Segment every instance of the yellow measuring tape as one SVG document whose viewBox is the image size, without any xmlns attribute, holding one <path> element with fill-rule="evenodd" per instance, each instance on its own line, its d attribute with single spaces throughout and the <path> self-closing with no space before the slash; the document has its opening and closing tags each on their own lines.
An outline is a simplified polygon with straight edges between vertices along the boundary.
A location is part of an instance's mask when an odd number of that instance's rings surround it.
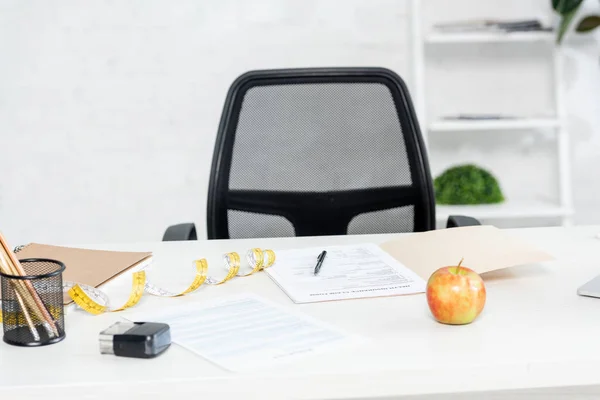
<svg viewBox="0 0 600 400">
<path fill-rule="evenodd" d="M 224 266 L 227 272 L 225 277 L 219 279 L 208 276 L 208 263 L 206 259 L 202 259 L 194 261 L 196 273 L 192 283 L 182 292 L 172 292 L 155 285 L 147 281 L 146 272 L 147 265 L 132 275 L 132 288 L 128 299 L 122 306 L 115 308 L 111 307 L 109 297 L 98 289 L 84 284 L 69 282 L 63 283 L 63 288 L 78 307 L 91 314 L 97 315 L 109 312 L 117 312 L 125 310 L 136 305 L 145 293 L 160 297 L 180 297 L 194 292 L 204 284 L 213 285 L 220 285 L 237 276 L 243 277 L 248 276 L 271 266 L 276 262 L 274 250 L 254 248 L 247 252 L 246 258 L 251 270 L 247 273 L 240 274 L 241 262 L 239 254 L 235 252 L 228 253 L 223 256 Z M 17 321 L 17 315 L 4 316 L 11 320 Z M 0 324 L 2 321 L 2 315 L 0 311 Z"/>
<path fill-rule="evenodd" d="M 196 290 L 206 281 L 207 277 L 208 265 L 205 259 L 195 260 L 196 275 L 192 283 L 188 288 L 183 291 L 179 293 L 171 292 L 147 282 L 144 289 L 146 292 L 151 294 L 155 296 L 164 297 L 178 297 L 183 296 Z"/>
<path fill-rule="evenodd" d="M 122 311 L 137 304 L 143 295 L 146 281 L 146 275 L 145 271 L 138 271 L 133 274 L 132 290 L 126 303 L 121 307 L 114 309 L 110 308 L 107 304 L 100 304 L 92 299 L 91 296 L 86 293 L 78 283 L 69 289 L 68 293 L 71 298 L 76 304 L 89 313 L 96 315 L 108 312 L 115 312 Z"/>
<path fill-rule="evenodd" d="M 226 254 L 223 256 L 224 266 L 227 271 L 227 273 L 225 277 L 219 280 L 214 278 L 208 278 L 208 283 L 212 285 L 218 285 L 222 284 L 231 279 L 238 274 L 241 265 L 240 258 L 239 254 L 235 252 L 231 252 Z"/>
<path fill-rule="evenodd" d="M 259 271 L 263 268 L 263 266 L 265 259 L 265 253 L 259 249 L 252 249 L 247 252 L 246 258 L 248 262 L 252 269 L 251 271 L 245 274 L 242 274 L 238 276 L 247 276 Z"/>
</svg>

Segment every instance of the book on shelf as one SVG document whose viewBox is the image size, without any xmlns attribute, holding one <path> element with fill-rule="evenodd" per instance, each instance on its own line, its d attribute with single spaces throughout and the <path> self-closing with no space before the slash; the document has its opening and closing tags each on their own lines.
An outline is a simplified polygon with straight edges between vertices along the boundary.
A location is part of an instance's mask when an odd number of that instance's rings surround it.
<svg viewBox="0 0 600 400">
<path fill-rule="evenodd" d="M 438 23 L 433 25 L 434 30 L 443 33 L 459 33 L 478 32 L 489 33 L 534 32 L 544 32 L 554 30 L 550 27 L 544 26 L 541 21 L 535 19 L 527 20 L 504 20 L 482 19 L 469 20 Z"/>
</svg>

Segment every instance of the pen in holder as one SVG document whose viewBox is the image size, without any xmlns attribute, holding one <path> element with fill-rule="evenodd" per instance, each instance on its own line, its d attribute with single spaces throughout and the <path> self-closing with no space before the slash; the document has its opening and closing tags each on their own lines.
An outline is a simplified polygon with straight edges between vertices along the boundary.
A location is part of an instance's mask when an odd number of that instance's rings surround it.
<svg viewBox="0 0 600 400">
<path fill-rule="evenodd" d="M 19 261 L 26 275 L 11 275 L 0 271 L 4 341 L 10 344 L 18 346 L 41 346 L 58 342 L 65 338 L 64 323 L 63 288 L 62 274 L 65 269 L 65 265 L 59 261 L 48 259 L 23 259 Z"/>
</svg>

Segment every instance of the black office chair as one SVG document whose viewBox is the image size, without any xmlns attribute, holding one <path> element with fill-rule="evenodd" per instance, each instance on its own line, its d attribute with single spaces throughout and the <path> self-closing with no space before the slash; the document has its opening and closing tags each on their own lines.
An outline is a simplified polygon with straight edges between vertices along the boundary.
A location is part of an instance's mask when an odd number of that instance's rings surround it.
<svg viewBox="0 0 600 400">
<path fill-rule="evenodd" d="M 208 196 L 207 225 L 209 239 L 416 232 L 435 229 L 435 204 L 433 187 L 425 148 L 407 88 L 401 78 L 391 71 L 380 68 L 314 68 L 300 69 L 255 71 L 244 74 L 233 83 L 226 99 L 215 146 Z M 180 224 L 168 228 L 162 240 L 196 240 L 195 224 Z M 446 227 L 480 224 L 472 218 L 452 216 Z"/>
</svg>

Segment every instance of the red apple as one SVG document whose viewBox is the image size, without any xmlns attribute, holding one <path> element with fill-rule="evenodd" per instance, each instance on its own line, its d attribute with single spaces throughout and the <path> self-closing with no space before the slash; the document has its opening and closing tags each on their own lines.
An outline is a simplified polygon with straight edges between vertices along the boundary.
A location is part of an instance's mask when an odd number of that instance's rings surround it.
<svg viewBox="0 0 600 400">
<path fill-rule="evenodd" d="M 451 266 L 440 268 L 431 275 L 427 283 L 427 299 L 429 307 L 435 319 L 440 323 L 456 325 L 468 324 L 475 320 L 484 308 L 486 297 L 486 291 L 484 283 L 481 277 L 474 271 L 468 268 L 461 266 L 462 261 L 456 266 Z"/>
</svg>

